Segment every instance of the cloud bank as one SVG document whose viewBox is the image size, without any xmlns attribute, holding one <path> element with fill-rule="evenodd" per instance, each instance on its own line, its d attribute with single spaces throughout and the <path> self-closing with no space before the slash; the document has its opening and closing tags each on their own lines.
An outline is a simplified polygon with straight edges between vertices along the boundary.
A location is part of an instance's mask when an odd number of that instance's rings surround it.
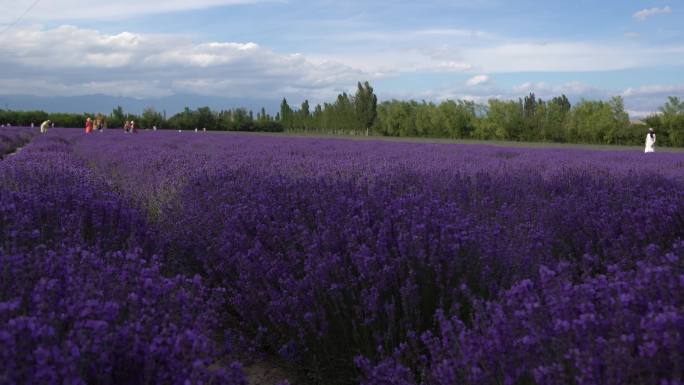
<svg viewBox="0 0 684 385">
<path fill-rule="evenodd" d="M 52 29 L 33 28 L 13 31 L 0 37 L 0 65 L 4 70 L 0 77 L 0 94 L 29 94 L 84 95 L 96 93 L 142 98 L 167 96 L 178 93 L 191 93 L 229 97 L 279 97 L 298 94 L 326 97 L 367 77 L 362 71 L 338 63 L 312 60 L 300 54 L 280 54 L 252 42 L 213 42 L 199 43 L 173 36 L 139 34 L 127 32 L 111 35 L 72 26 L 62 26 Z"/>
<path fill-rule="evenodd" d="M 485 102 L 490 98 L 517 98 L 532 91 L 545 99 L 562 94 L 577 98 L 607 98 L 621 94 L 634 110 L 656 110 L 668 95 L 682 95 L 684 88 L 677 85 L 655 85 L 609 90 L 576 81 L 553 84 L 533 80 L 503 87 L 496 82 L 497 78 L 510 74 L 529 72 L 558 72 L 605 71 L 646 67 L 664 62 L 675 66 L 684 65 L 684 45 L 642 46 L 637 42 L 624 44 L 514 41 L 465 30 L 415 30 L 417 36 L 433 40 L 437 35 L 457 39 L 449 43 L 397 45 L 373 52 L 281 53 L 251 41 L 196 41 L 184 36 L 124 32 L 113 34 L 67 25 L 52 28 L 37 26 L 11 30 L 0 37 L 0 94 L 71 96 L 99 94 L 146 99 L 177 95 L 219 96 L 224 98 L 276 100 L 285 97 L 296 103 L 306 98 L 315 103 L 332 100 L 342 91 L 352 92 L 357 81 L 391 79 L 429 74 L 462 79 L 447 86 L 426 86 L 401 93 L 385 94 L 376 86 L 381 97 L 438 100 L 449 98 Z M 371 36 L 382 40 L 386 36 Z"/>
</svg>

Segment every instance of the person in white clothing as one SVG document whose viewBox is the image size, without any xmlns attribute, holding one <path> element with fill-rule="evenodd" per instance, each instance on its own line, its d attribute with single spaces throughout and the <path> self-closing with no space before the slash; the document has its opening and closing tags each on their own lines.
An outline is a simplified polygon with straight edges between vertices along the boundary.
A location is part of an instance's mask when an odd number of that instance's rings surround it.
<svg viewBox="0 0 684 385">
<path fill-rule="evenodd" d="M 653 128 L 649 128 L 649 131 L 646 137 L 645 145 L 645 149 L 644 152 L 646 153 L 650 153 L 654 152 L 654 147 L 656 140 L 656 136 L 654 131 Z"/>
<path fill-rule="evenodd" d="M 49 127 L 50 129 L 51 125 L 51 121 L 49 120 L 47 120 L 43 122 L 40 127 L 40 132 L 43 133 L 47 133 Z"/>
</svg>

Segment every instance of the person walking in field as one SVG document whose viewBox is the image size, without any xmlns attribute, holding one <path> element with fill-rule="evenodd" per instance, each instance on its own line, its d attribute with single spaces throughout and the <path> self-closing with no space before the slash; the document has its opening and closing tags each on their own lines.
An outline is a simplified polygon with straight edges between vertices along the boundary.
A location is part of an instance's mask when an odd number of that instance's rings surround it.
<svg viewBox="0 0 684 385">
<path fill-rule="evenodd" d="M 124 133 L 128 133 L 130 129 L 130 123 L 129 121 L 125 121 L 123 128 L 124 129 Z"/>
<path fill-rule="evenodd" d="M 43 122 L 40 127 L 40 132 L 43 133 L 47 133 L 48 129 L 51 125 L 51 121 L 49 120 L 47 120 Z"/>
<path fill-rule="evenodd" d="M 93 122 L 89 116 L 86 120 L 85 131 L 86 134 L 92 133 L 93 131 Z"/>
<path fill-rule="evenodd" d="M 133 121 L 131 121 L 130 124 L 130 128 L 133 133 L 138 133 L 138 131 L 136 123 Z"/>
<path fill-rule="evenodd" d="M 656 140 L 656 136 L 654 131 L 653 128 L 649 128 L 649 131 L 646 137 L 645 145 L 645 149 L 644 152 L 647 153 L 653 153 L 654 151 L 654 147 Z"/>
</svg>

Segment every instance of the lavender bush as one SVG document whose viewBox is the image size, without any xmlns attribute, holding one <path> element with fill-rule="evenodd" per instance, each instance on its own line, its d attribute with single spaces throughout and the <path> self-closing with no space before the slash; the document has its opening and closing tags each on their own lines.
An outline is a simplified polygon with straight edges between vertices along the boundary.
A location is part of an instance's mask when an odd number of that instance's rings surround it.
<svg viewBox="0 0 684 385">
<path fill-rule="evenodd" d="M 305 367 L 313 382 L 352 382 L 356 375 L 353 356 L 365 356 L 374 361 L 391 354 L 412 336 L 436 329 L 435 313 L 461 319 L 472 327 L 476 300 L 497 300 L 502 291 L 536 275 L 540 266 L 568 262 L 567 274 L 575 281 L 605 273 L 611 265 L 627 271 L 635 270 L 650 246 L 666 251 L 682 236 L 684 203 L 682 154 L 664 154 L 646 158 L 640 153 L 534 149 L 306 139 L 285 139 L 231 135 L 149 134 L 138 138 L 80 141 L 74 150 L 85 158 L 96 159 L 96 168 L 117 177 L 117 185 L 129 192 L 156 218 L 167 264 L 187 273 L 202 273 L 210 282 L 228 289 L 229 321 L 264 349 Z M 137 168 L 124 159 L 136 159 Z"/>
<path fill-rule="evenodd" d="M 79 166 L 47 170 L 44 175 L 60 175 L 61 182 L 10 166 L 15 186 L 2 191 L 14 193 L 23 179 L 61 191 L 40 201 L 58 202 L 52 210 L 61 214 L 34 235 L 32 219 L 10 225 L 23 236 L 4 247 L 32 251 L 31 235 L 53 248 L 65 238 L 90 252 L 106 260 L 121 261 L 107 256 L 131 254 L 154 266 L 161 280 L 181 280 L 191 287 L 199 275 L 203 294 L 186 304 L 195 316 L 186 325 L 206 337 L 209 344 L 223 339 L 207 337 L 220 328 L 234 340 L 249 341 L 249 348 L 274 355 L 300 369 L 300 382 L 323 383 L 591 383 L 656 383 L 681 381 L 681 336 L 682 296 L 681 244 L 684 226 L 684 155 L 560 149 L 517 149 L 477 145 L 452 145 L 285 138 L 228 134 L 149 132 L 132 135 L 110 132 L 86 136 L 58 130 L 26 154 L 27 170 L 40 169 L 40 146 L 55 146 L 51 156 L 59 154 Z M 87 204 L 65 198 L 70 190 L 62 185 L 74 186 L 74 198 L 85 193 Z M 639 348 L 654 340 L 656 347 L 645 360 Z M 30 213 L 41 213 L 43 203 L 23 206 Z M 208 353 L 201 368 L 227 367 L 205 364 L 218 358 Z M 622 309 L 622 294 L 635 298 Z M 576 318 L 589 323 L 575 326 Z M 184 351 L 186 358 L 200 353 Z M 617 343 L 624 333 L 628 342 Z"/>
<path fill-rule="evenodd" d="M 32 137 L 36 135 L 37 131 L 34 129 L 22 127 L 0 127 L 0 160 L 7 154 L 13 153 L 17 148 L 21 147 L 30 141 Z"/>
<path fill-rule="evenodd" d="M 225 348 L 219 344 L 220 320 L 216 312 L 223 304 L 225 295 L 223 289 L 207 287 L 199 276 L 164 276 L 160 258 L 144 252 L 146 235 L 144 219 L 107 185 L 106 180 L 97 176 L 72 155 L 69 143 L 76 138 L 66 133 L 59 136 L 48 134 L 37 139 L 19 154 L 0 163 L 0 370 L 0 384 L 144 384 L 153 383 L 176 384 L 246 384 L 239 363 L 224 362 Z"/>
<path fill-rule="evenodd" d="M 437 314 L 437 330 L 425 332 L 420 338 L 413 336 L 390 357 L 374 367 L 367 359 L 356 359 L 366 376 L 364 384 L 390 383 L 403 384 L 494 384 L 681 384 L 684 335 L 684 242 L 678 242 L 671 252 L 661 255 L 654 248 L 649 251 L 656 254 L 637 264 L 636 269 L 624 271 L 612 264 L 605 273 L 575 281 L 568 262 L 559 263 L 555 268 L 540 266 L 537 277 L 520 281 L 494 301 L 478 301 L 470 326 L 457 317 L 449 317 L 440 310 Z M 415 378 L 410 368 L 420 368 Z"/>
</svg>

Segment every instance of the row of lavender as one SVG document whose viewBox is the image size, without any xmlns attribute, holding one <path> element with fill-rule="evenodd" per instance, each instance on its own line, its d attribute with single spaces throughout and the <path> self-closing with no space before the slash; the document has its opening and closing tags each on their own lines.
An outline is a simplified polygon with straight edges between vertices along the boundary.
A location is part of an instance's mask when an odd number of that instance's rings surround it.
<svg viewBox="0 0 684 385">
<path fill-rule="evenodd" d="M 679 383 L 682 379 L 684 312 L 684 155 L 537 149 L 281 138 L 219 134 L 189 136 L 172 133 L 143 133 L 138 137 L 94 136 L 75 142 L 73 151 L 147 212 L 155 233 L 154 243 L 170 272 L 202 275 L 212 286 L 225 289 L 224 327 L 237 330 L 257 347 L 298 365 L 313 383 L 351 383 L 361 378 L 366 383 L 474 383 L 581 383 Z"/>
<path fill-rule="evenodd" d="M 0 127 L 0 159 L 1 159 L 8 154 L 14 153 L 18 149 L 30 141 L 32 137 L 36 135 L 36 131 L 29 128 L 19 127 L 4 127 Z"/>
<path fill-rule="evenodd" d="M 144 217 L 104 179 L 86 167 L 86 163 L 72 153 L 72 142 L 81 138 L 77 132 L 61 131 L 39 136 L 21 152 L 0 162 L 0 383 L 5 384 L 246 384 L 240 365 L 224 362 L 225 346 L 219 345 L 217 335 L 221 330 L 217 312 L 223 305 L 225 296 L 222 290 L 206 286 L 200 276 L 165 276 L 163 261 L 151 252 L 155 248 Z M 13 129 L 7 135 L 23 135 L 26 129 Z"/>
</svg>

